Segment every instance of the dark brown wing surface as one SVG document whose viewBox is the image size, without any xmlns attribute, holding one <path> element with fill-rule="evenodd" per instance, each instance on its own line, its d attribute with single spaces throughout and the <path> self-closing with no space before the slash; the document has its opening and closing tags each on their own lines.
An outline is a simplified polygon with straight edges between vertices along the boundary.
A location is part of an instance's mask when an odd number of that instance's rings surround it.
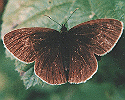
<svg viewBox="0 0 125 100">
<path fill-rule="evenodd" d="M 97 62 L 95 57 L 94 54 L 101 56 L 104 55 L 110 51 L 114 47 L 121 35 L 123 30 L 123 23 L 117 20 L 113 19 L 96 19 L 98 20 L 93 20 L 83 23 L 80 24 L 74 27 L 69 30 L 69 34 L 74 34 L 74 41 L 75 45 L 72 45 L 70 65 L 69 68 L 69 80 L 67 80 L 71 83 L 79 83 L 84 82 L 90 78 L 92 77 L 97 70 Z"/>
<path fill-rule="evenodd" d="M 42 28 L 36 27 L 34 28 L 24 28 L 15 30 L 8 33 L 4 36 L 4 43 L 6 48 L 17 58 L 21 61 L 25 62 L 26 63 L 30 63 L 35 61 L 35 67 L 34 67 L 36 75 L 38 75 L 42 80 L 48 82 L 46 83 L 55 84 L 61 84 L 66 82 L 66 77 L 64 72 L 63 63 L 62 65 L 61 55 L 59 51 L 60 46 L 58 42 L 59 34 L 61 34 L 57 31 L 52 29 L 46 28 Z"/>
<path fill-rule="evenodd" d="M 28 63 L 33 62 L 36 58 L 38 53 L 40 53 L 39 51 L 44 47 L 45 47 L 47 43 L 47 39 L 52 35 L 55 33 L 56 34 L 58 34 L 58 32 L 54 30 L 46 28 L 40 28 L 36 27 L 38 28 L 24 28 L 15 30 L 8 33 L 4 36 L 4 42 L 5 46 L 15 57 L 24 62 Z"/>
<path fill-rule="evenodd" d="M 76 83 L 79 84 L 77 83 L 87 82 L 85 81 L 92 77 L 97 70 L 97 65 L 98 67 L 97 61 L 95 57 L 93 52 L 91 52 L 91 51 L 88 47 L 84 46 L 78 44 L 77 46 L 74 45 L 72 49 L 70 61 L 69 71 L 69 75 L 68 82 L 72 83 Z"/>
<path fill-rule="evenodd" d="M 113 47 L 114 47 L 121 35 L 123 30 L 123 23 L 117 20 L 113 19 L 96 19 L 98 20 L 93 20 L 83 23 L 80 24 L 76 26 L 69 30 L 69 33 L 74 33 L 78 39 L 77 40 L 78 42 L 82 44 L 83 43 L 87 45 L 94 53 L 101 56 L 107 54 L 105 53 L 110 52 Z"/>
<path fill-rule="evenodd" d="M 63 65 L 62 58 L 60 52 L 58 48 L 48 49 L 48 48 L 47 46 L 47 50 L 40 56 L 35 60 L 35 73 L 42 79 L 46 82 L 50 84 L 57 85 L 63 84 L 67 82 L 66 78 L 66 74 L 65 74 Z"/>
</svg>

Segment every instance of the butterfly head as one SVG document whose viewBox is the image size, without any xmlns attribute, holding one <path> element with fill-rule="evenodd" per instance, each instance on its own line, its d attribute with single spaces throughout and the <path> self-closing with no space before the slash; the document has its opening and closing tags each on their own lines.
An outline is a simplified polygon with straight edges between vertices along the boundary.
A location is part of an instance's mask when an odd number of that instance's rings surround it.
<svg viewBox="0 0 125 100">
<path fill-rule="evenodd" d="M 61 33 L 67 32 L 67 27 L 66 29 L 65 24 L 62 24 L 61 31 Z"/>
</svg>

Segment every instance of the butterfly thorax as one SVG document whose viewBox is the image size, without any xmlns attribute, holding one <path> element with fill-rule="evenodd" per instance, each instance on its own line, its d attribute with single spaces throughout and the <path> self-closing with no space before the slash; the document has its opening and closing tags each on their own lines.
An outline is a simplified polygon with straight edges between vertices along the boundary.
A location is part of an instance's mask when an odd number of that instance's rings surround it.
<svg viewBox="0 0 125 100">
<path fill-rule="evenodd" d="M 61 27 L 60 35 L 61 45 L 63 45 L 63 48 L 67 48 L 68 45 L 67 45 L 69 41 L 69 36 L 66 26 L 65 28 L 65 24 L 62 24 L 62 29 Z"/>
<path fill-rule="evenodd" d="M 67 28 L 66 29 L 65 24 L 62 24 L 62 28 L 60 30 L 60 39 L 63 44 L 63 46 L 64 44 L 67 49 L 67 44 L 69 40 L 69 37 L 71 36 L 69 36 Z"/>
</svg>

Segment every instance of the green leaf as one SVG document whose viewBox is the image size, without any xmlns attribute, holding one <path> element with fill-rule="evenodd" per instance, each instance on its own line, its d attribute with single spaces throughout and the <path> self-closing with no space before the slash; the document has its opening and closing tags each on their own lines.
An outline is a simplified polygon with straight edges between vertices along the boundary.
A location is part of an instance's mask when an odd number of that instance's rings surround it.
<svg viewBox="0 0 125 100">
<path fill-rule="evenodd" d="M 36 84 L 40 84 L 40 80 L 41 81 L 34 73 L 34 68 L 30 68 L 29 70 L 25 72 L 21 79 L 23 80 L 25 87 L 26 85 L 26 89 L 27 89 L 32 86 L 35 86 Z"/>
<path fill-rule="evenodd" d="M 55 29 L 59 31 L 61 27 L 57 24 L 45 16 L 42 15 L 47 15 L 49 16 L 56 21 L 61 24 L 65 23 L 66 20 L 76 8 L 79 8 L 72 16 L 67 23 L 67 28 L 69 29 L 72 27 L 89 20 L 103 18 L 114 18 L 124 22 L 125 24 L 125 13 L 124 15 L 125 9 L 125 1 L 123 0 L 41 0 L 43 1 L 39 0 L 9 0 L 9 1 L 6 7 L 3 17 L 3 21 L 1 34 L 1 38 L 3 38 L 4 35 L 10 31 L 18 28 L 27 27 L 45 27 Z M 33 69 L 33 65 L 27 65 L 21 62 L 20 63 L 15 62 L 16 68 L 17 71 L 18 69 L 18 72 L 22 73 L 22 80 L 23 80 L 26 87 L 28 88 L 33 85 L 41 83 L 41 81 L 38 81 L 39 78 L 35 76 Z"/>
<path fill-rule="evenodd" d="M 52 28 L 58 30 L 60 29 L 60 26 L 59 26 L 51 20 L 44 16 L 42 15 L 48 15 L 61 24 L 70 16 L 72 11 L 73 11 L 77 8 L 79 8 L 73 15 L 68 22 L 68 28 L 70 28 L 76 25 L 89 20 L 97 18 L 114 18 L 122 21 L 125 22 L 125 13 L 124 15 L 125 9 L 125 1 L 123 0 L 81 0 L 53 0 L 55 1 L 40 0 L 34 1 L 36 0 L 9 0 L 5 11 L 3 16 L 2 33 L 1 37 L 3 38 L 4 35 L 10 31 L 16 28 L 29 27 L 45 27 Z M 91 15 L 94 15 L 92 18 Z"/>
<path fill-rule="evenodd" d="M 34 63 L 29 64 L 25 64 L 17 60 L 16 59 L 15 64 L 16 69 L 15 70 L 19 72 L 22 80 L 23 80 L 24 84 L 26 88 L 27 89 L 31 87 L 31 86 L 35 86 L 37 84 L 42 84 L 44 83 L 40 80 L 41 79 L 37 77 L 34 72 Z"/>
<path fill-rule="evenodd" d="M 98 18 L 112 18 L 120 20 L 124 22 L 125 22 L 125 13 L 124 15 L 125 9 L 125 1 L 123 0 L 102 0 L 104 1 L 100 0 L 89 0 L 93 11 Z"/>
</svg>

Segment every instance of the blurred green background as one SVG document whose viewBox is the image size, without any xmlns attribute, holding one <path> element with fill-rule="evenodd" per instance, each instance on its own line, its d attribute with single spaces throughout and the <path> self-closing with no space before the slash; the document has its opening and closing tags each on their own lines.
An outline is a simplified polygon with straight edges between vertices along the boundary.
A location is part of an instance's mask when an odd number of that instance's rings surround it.
<svg viewBox="0 0 125 100">
<path fill-rule="evenodd" d="M 1 23 L 1 29 L 0 52 L 0 100 L 125 100 L 125 37 L 124 31 L 119 41 L 113 50 L 107 55 L 102 57 L 98 64 L 99 67 L 97 73 L 89 80 L 85 83 L 79 84 L 71 84 L 67 83 L 63 85 L 57 86 L 53 86 L 42 82 L 34 75 L 32 69 L 34 64 L 28 65 L 24 64 L 14 59 L 10 54 L 6 52 L 2 40 L 3 36 L 8 32 L 14 29 L 24 27 L 37 27 L 35 26 L 52 28 L 58 30 L 60 29 L 60 26 L 44 16 L 45 14 L 51 16 L 55 20 L 61 24 L 64 23 L 68 16 L 70 16 L 72 11 L 73 11 L 77 8 L 79 8 L 73 15 L 70 19 L 67 24 L 68 29 L 76 25 L 89 20 L 100 18 L 114 18 L 119 20 L 125 23 L 125 0 L 104 0 L 106 1 L 98 0 L 9 0 L 5 7 L 5 2 L 1 0 L 0 3 L 5 8 L 4 12 L 1 11 L 0 21 Z M 21 72 L 25 70 L 28 76 L 20 76 Z"/>
</svg>

